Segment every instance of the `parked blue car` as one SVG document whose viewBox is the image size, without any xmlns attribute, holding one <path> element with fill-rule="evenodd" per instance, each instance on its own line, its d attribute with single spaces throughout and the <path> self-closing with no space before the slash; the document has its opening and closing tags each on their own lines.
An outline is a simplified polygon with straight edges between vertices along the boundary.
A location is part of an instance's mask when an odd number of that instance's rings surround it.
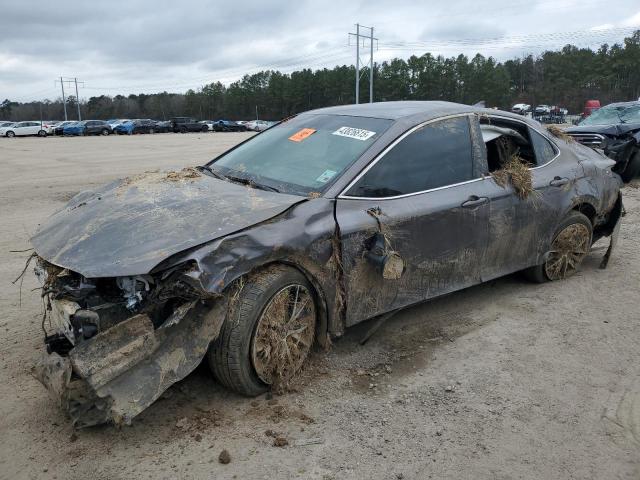
<svg viewBox="0 0 640 480">
<path fill-rule="evenodd" d="M 112 131 L 110 125 L 104 121 L 98 120 L 87 120 L 73 123 L 65 126 L 63 130 L 63 135 L 109 135 Z"/>
<path fill-rule="evenodd" d="M 118 134 L 127 134 L 129 135 L 141 133 L 154 133 L 161 130 L 157 128 L 157 124 L 154 120 L 148 119 L 140 119 L 136 120 L 132 120 L 124 122 L 118 125 L 114 128 L 114 132 Z"/>
</svg>

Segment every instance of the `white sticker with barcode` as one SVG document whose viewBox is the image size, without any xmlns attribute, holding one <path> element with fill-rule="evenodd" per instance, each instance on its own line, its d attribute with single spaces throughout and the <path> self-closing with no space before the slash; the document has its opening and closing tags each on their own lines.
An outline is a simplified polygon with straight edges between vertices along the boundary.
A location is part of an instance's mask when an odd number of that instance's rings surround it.
<svg viewBox="0 0 640 480">
<path fill-rule="evenodd" d="M 331 134 L 335 135 L 351 138 L 363 141 L 367 140 L 376 134 L 376 132 L 366 130 L 352 127 L 343 126 Z"/>
</svg>

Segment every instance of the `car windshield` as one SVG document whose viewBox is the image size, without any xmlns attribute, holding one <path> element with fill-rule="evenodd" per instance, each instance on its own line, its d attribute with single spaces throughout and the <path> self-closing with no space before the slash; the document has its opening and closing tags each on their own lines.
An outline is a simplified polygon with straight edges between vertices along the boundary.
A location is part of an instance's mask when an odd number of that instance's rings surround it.
<svg viewBox="0 0 640 480">
<path fill-rule="evenodd" d="M 276 189 L 283 192 L 306 195 L 311 192 L 324 190 L 376 140 L 392 124 L 392 120 L 362 117 L 313 114 L 305 114 L 284 122 L 258 135 L 211 162 L 209 166 L 219 173 Z"/>
<path fill-rule="evenodd" d="M 640 122 L 640 103 L 636 104 L 628 105 L 620 105 L 616 106 L 610 105 L 603 107 L 593 112 L 592 114 L 581 121 L 579 125 L 607 125 L 623 123 L 635 123 Z"/>
</svg>

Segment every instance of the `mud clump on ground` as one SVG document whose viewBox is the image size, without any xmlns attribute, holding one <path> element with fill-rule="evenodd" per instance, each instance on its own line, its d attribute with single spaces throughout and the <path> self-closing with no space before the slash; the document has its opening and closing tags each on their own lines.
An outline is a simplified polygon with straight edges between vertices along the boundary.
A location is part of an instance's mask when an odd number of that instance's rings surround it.
<svg viewBox="0 0 640 480">
<path fill-rule="evenodd" d="M 222 450 L 218 457 L 219 463 L 224 464 L 229 464 L 231 461 L 231 457 L 229 453 L 225 448 L 224 450 Z"/>
<path fill-rule="evenodd" d="M 276 447 L 284 447 L 288 445 L 289 443 L 287 439 L 285 437 L 281 436 L 278 436 L 274 438 L 273 445 Z"/>
</svg>

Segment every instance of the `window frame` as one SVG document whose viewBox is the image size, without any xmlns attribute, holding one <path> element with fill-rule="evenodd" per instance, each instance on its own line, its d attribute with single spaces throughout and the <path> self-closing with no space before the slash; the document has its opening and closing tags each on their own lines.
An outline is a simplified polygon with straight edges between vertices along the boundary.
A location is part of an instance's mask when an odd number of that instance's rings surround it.
<svg viewBox="0 0 640 480">
<path fill-rule="evenodd" d="M 534 131 L 539 134 L 545 139 L 550 142 L 556 153 L 552 159 L 545 163 L 541 165 L 537 165 L 533 167 L 529 167 L 529 170 L 533 170 L 544 167 L 550 164 L 556 160 L 560 155 L 561 151 L 556 142 L 552 139 L 544 132 L 543 132 L 529 123 L 523 120 L 504 115 L 494 114 L 487 114 L 486 116 L 489 118 L 501 118 L 510 121 L 516 122 L 522 124 L 529 129 Z M 534 156 L 536 153 L 532 143 L 532 148 L 534 151 Z"/>
<path fill-rule="evenodd" d="M 346 194 L 362 177 L 390 151 L 407 137 L 424 126 L 449 119 L 454 118 L 465 117 L 469 123 L 472 121 L 473 112 L 465 112 L 465 113 L 449 115 L 428 120 L 416 125 L 405 132 L 393 141 L 358 173 L 337 196 L 338 199 L 359 200 L 390 200 L 409 197 L 435 191 L 467 184 L 482 180 L 486 177 L 481 176 L 473 179 L 420 191 L 397 195 L 381 197 L 374 197 L 352 196 Z M 473 137 L 471 125 L 469 125 L 469 138 L 471 149 L 471 161 L 473 165 L 474 138 Z"/>
</svg>

